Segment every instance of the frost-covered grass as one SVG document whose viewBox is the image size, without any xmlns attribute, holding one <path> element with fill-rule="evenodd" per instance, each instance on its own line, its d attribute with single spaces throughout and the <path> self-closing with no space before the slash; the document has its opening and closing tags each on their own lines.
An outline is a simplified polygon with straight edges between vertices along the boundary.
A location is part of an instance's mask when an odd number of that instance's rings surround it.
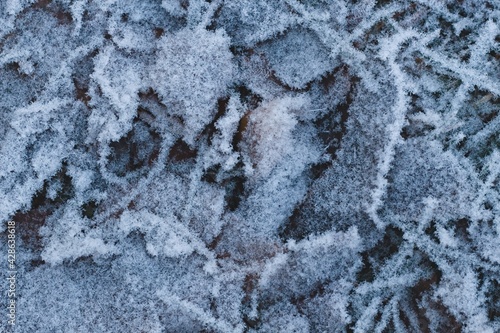
<svg viewBox="0 0 500 333">
<path fill-rule="evenodd" d="M 300 332 L 500 332 L 500 5 L 498 1 L 252 0 L 0 0 L 0 227 L 2 240 L 7 240 L 7 221 L 14 219 L 18 236 L 17 332 L 187 332 Z M 1 320 L 1 331 L 8 331 L 7 320 Z"/>
</svg>

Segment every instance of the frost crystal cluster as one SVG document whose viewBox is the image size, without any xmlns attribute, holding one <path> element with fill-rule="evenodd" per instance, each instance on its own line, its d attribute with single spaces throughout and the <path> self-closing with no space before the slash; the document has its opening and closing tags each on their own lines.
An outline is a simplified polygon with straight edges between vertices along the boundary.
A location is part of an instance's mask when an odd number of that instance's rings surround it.
<svg viewBox="0 0 500 333">
<path fill-rule="evenodd" d="M 500 333 L 500 2 L 493 0 L 355 0 L 1 0 L 0 5 L 0 250 L 7 256 L 7 221 L 14 220 L 17 228 L 17 323 L 13 331 L 2 312 L 1 331 L 53 333 L 94 332 L 171 333 L 467 332 Z M 7 308 L 7 297 L 1 296 L 2 310 Z"/>
</svg>

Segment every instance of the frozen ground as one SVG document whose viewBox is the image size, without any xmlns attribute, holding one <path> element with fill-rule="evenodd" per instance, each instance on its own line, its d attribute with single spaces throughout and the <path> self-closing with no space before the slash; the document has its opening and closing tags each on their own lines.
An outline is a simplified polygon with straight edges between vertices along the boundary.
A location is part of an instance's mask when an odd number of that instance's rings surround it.
<svg viewBox="0 0 500 333">
<path fill-rule="evenodd" d="M 1 331 L 51 333 L 127 332 L 212 333 L 265 332 L 274 333 L 357 332 L 500 332 L 500 3 L 494 0 L 334 1 L 318 0 L 1 0 L 0 5 L 0 217 L 2 267 Z M 16 222 L 17 248 L 16 329 L 7 324 L 7 221 Z"/>
</svg>

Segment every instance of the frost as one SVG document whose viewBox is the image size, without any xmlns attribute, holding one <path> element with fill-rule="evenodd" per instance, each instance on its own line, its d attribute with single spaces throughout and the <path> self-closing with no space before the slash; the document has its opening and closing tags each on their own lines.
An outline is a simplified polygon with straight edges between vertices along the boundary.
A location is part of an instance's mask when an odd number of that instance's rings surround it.
<svg viewBox="0 0 500 333">
<path fill-rule="evenodd" d="M 1 251 L 7 253 L 7 221 L 16 221 L 18 286 L 16 332 L 311 332 L 500 332 L 500 124 L 499 1 L 479 1 L 207 0 L 8 0 L 0 2 L 0 209 Z M 9 331 L 5 320 L 1 322 L 0 331 Z"/>
<path fill-rule="evenodd" d="M 335 62 L 329 57 L 328 52 L 321 44 L 315 35 L 309 32 L 305 32 L 298 30 L 293 30 L 286 33 L 284 37 L 280 37 L 262 48 L 263 51 L 269 60 L 270 66 L 281 80 L 286 84 L 294 88 L 304 88 L 306 84 L 325 73 L 335 66 Z"/>
<path fill-rule="evenodd" d="M 169 223 L 168 218 L 173 219 L 174 216 L 167 218 L 167 222 L 157 216 L 151 214 L 147 212 L 140 211 L 134 214 L 124 214 L 121 218 L 120 228 L 127 234 L 134 230 L 137 230 L 145 234 L 146 248 L 151 255 L 156 256 L 160 253 L 170 257 L 174 257 L 182 255 L 191 254 L 194 250 L 190 236 L 189 231 L 184 229 L 178 225 L 176 227 L 175 220 Z"/>
<path fill-rule="evenodd" d="M 295 99 L 287 98 L 269 102 L 269 104 L 263 105 L 250 113 L 248 116 L 247 133 L 248 138 L 245 138 L 245 145 L 246 155 L 250 157 L 249 165 L 256 166 L 256 175 L 265 177 L 269 175 L 272 169 L 281 162 L 286 155 L 292 153 L 293 145 L 289 145 L 293 140 L 292 131 L 298 123 L 293 111 L 304 107 L 305 101 L 299 98 Z"/>
<path fill-rule="evenodd" d="M 217 99 L 225 90 L 227 85 L 230 81 L 233 73 L 232 57 L 229 51 L 229 39 L 222 31 L 208 32 L 202 29 L 197 28 L 193 30 L 185 29 L 173 35 L 168 36 L 161 39 L 158 59 L 151 73 L 154 86 L 158 91 L 167 107 L 171 108 L 173 113 L 183 118 L 186 123 L 186 135 L 188 142 L 192 144 L 193 136 L 205 126 L 213 115 Z"/>
</svg>

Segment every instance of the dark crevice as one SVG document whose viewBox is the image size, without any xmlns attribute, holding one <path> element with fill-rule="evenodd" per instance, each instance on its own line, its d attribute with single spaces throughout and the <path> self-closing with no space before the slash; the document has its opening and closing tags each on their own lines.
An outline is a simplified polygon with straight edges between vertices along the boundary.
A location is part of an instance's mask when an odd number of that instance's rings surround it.
<svg viewBox="0 0 500 333">
<path fill-rule="evenodd" d="M 209 25 L 205 28 L 209 31 L 216 31 L 217 27 L 218 27 L 217 22 L 217 20 L 220 16 L 222 12 L 222 6 L 219 6 L 214 13 L 211 20 Z"/>
<path fill-rule="evenodd" d="M 222 171 L 220 164 L 213 165 L 205 170 L 201 178 L 201 180 L 211 184 L 216 184 L 221 186 L 225 191 L 224 199 L 228 210 L 231 211 L 235 211 L 239 206 L 245 194 L 245 184 L 247 180 L 243 168 L 244 164 L 240 160 L 231 171 Z"/>
<path fill-rule="evenodd" d="M 73 22 L 73 18 L 70 12 L 69 11 L 65 11 L 61 9 L 58 9 L 53 12 L 54 18 L 55 16 L 58 21 L 58 24 L 61 25 L 67 25 L 72 23 Z"/>
<path fill-rule="evenodd" d="M 32 5 L 33 10 L 34 9 L 41 9 L 45 8 L 50 4 L 52 3 L 52 0 L 40 0 L 36 2 Z"/>
<path fill-rule="evenodd" d="M 173 163 L 184 162 L 190 160 L 194 160 L 197 156 L 198 152 L 195 148 L 191 148 L 186 142 L 179 138 L 171 148 L 168 155 L 168 160 Z"/>
<path fill-rule="evenodd" d="M 46 11 L 52 15 L 53 17 L 57 19 L 57 25 L 68 25 L 73 22 L 73 18 L 70 11 L 66 10 L 58 3 L 51 0 L 39 0 L 31 5 L 25 9 L 20 13 L 24 14 L 30 9 L 34 10 L 41 9 Z"/>
<path fill-rule="evenodd" d="M 93 218 L 96 212 L 98 205 L 96 201 L 94 200 L 92 200 L 82 205 L 81 209 L 82 217 L 87 217 L 85 218 L 91 219 Z"/>
<path fill-rule="evenodd" d="M 311 169 L 313 180 L 319 178 L 325 170 L 329 168 L 337 156 L 337 152 L 340 148 L 342 139 L 347 131 L 347 123 L 349 116 L 349 109 L 354 99 L 356 91 L 356 87 L 360 79 L 356 77 L 351 77 L 349 90 L 344 101 L 315 121 L 314 124 L 318 132 L 318 136 L 322 143 L 326 147 L 326 151 L 332 158 L 328 161 L 313 165 Z M 348 66 L 339 66 L 334 72 L 324 77 L 320 82 L 320 87 L 321 85 L 327 94 L 329 88 L 333 86 L 338 75 L 348 76 Z"/>
<path fill-rule="evenodd" d="M 41 266 L 45 264 L 45 261 L 41 259 L 34 259 L 30 261 L 30 265 L 33 269 L 34 268 Z"/>
<path fill-rule="evenodd" d="M 439 243 L 439 239 L 436 234 L 436 232 L 437 230 L 435 221 L 431 221 L 429 224 L 429 226 L 424 230 L 425 234 L 429 236 L 431 239 L 437 243 Z"/>
<path fill-rule="evenodd" d="M 240 160 L 228 177 L 221 182 L 225 189 L 225 200 L 227 208 L 231 211 L 235 211 L 238 207 L 245 193 L 245 183 L 247 179 L 244 173 L 243 168 L 243 164 Z"/>
<path fill-rule="evenodd" d="M 254 53 L 255 55 L 255 50 L 252 48 L 239 45 L 231 45 L 229 48 L 230 52 L 235 56 L 241 56 L 248 57 L 253 55 Z"/>
<path fill-rule="evenodd" d="M 415 137 L 425 136 L 430 132 L 436 128 L 433 125 L 425 123 L 419 120 L 414 120 L 411 116 L 421 113 L 424 113 L 424 110 L 421 104 L 421 97 L 415 94 L 409 93 L 410 100 L 407 111 L 407 115 L 406 119 L 408 124 L 401 129 L 400 136 L 405 140 Z"/>
<path fill-rule="evenodd" d="M 248 125 L 249 119 L 249 112 L 247 112 L 240 120 L 238 126 L 238 128 L 233 137 L 232 142 L 232 147 L 234 151 L 240 151 L 239 144 L 243 139 L 243 134 L 245 131 Z"/>
<path fill-rule="evenodd" d="M 349 117 L 349 110 L 355 98 L 357 84 L 359 83 L 360 79 L 356 77 L 349 77 L 349 68 L 346 66 L 338 66 L 333 73 L 327 75 L 320 81 L 320 85 L 325 93 L 329 93 L 336 81 L 336 77 L 341 76 L 348 77 L 350 84 L 349 89 L 344 102 L 339 104 L 314 122 L 314 124 L 317 130 L 319 139 L 326 148 L 325 151 L 330 156 L 329 160 L 318 163 L 311 166 L 309 171 L 312 182 L 321 177 L 328 168 L 330 168 L 337 157 L 337 152 L 341 148 L 342 140 L 347 131 L 347 124 Z M 297 240 L 305 238 L 311 230 L 308 230 L 307 224 L 309 211 L 308 210 L 312 196 L 308 194 L 305 199 L 295 207 L 292 214 L 280 228 L 279 233 L 281 239 L 285 240 L 291 238 Z"/>
<path fill-rule="evenodd" d="M 205 170 L 202 176 L 201 180 L 211 184 L 215 184 L 218 182 L 217 177 L 218 179 L 218 174 L 221 168 L 221 166 L 220 164 L 216 164 L 216 165 L 211 166 Z"/>
<path fill-rule="evenodd" d="M 72 179 L 67 173 L 67 163 L 63 162 L 61 169 L 49 180 L 45 180 L 42 189 L 36 193 L 32 200 L 31 209 L 38 209 L 44 206 L 48 207 L 48 206 L 56 208 L 67 201 L 69 199 L 74 196 L 74 190 L 72 184 Z M 56 195 L 53 199 L 49 198 L 48 195 L 49 185 L 59 181 L 60 185 Z"/>
<path fill-rule="evenodd" d="M 45 224 L 46 219 L 65 203 L 74 196 L 74 190 L 72 182 L 72 178 L 68 175 L 67 167 L 67 163 L 63 162 L 61 169 L 53 176 L 49 180 L 45 180 L 42 188 L 33 196 L 30 210 L 26 212 L 19 211 L 14 215 L 13 219 L 19 226 L 19 235 L 23 241 L 24 245 L 34 251 L 41 252 L 42 244 L 42 239 L 39 233 L 39 229 Z M 55 191 L 55 193 L 49 193 Z"/>
<path fill-rule="evenodd" d="M 277 75 L 275 71 L 275 70 L 270 69 L 268 73 L 268 78 L 273 82 L 288 91 L 300 93 L 309 91 L 311 87 L 313 82 L 312 81 L 307 83 L 304 88 L 299 88 L 293 87 L 282 81 Z"/>
<path fill-rule="evenodd" d="M 469 244 L 471 244 L 472 240 L 468 231 L 468 228 L 470 224 L 470 221 L 466 218 L 462 218 L 453 223 L 454 230 L 456 235 L 464 240 Z"/>
<path fill-rule="evenodd" d="M 239 85 L 234 87 L 234 89 L 240 96 L 240 98 L 243 104 L 247 106 L 248 109 L 252 110 L 257 108 L 262 102 L 262 97 L 257 94 L 253 92 L 247 87 L 244 85 Z"/>
<path fill-rule="evenodd" d="M 151 166 L 159 155 L 160 145 L 161 139 L 160 135 L 145 122 L 140 119 L 140 117 L 135 117 L 132 130 L 128 134 L 117 141 L 110 143 L 111 153 L 108 159 L 108 168 L 117 175 L 121 177 L 125 176 L 128 172 L 135 171 L 147 166 Z"/>
<path fill-rule="evenodd" d="M 151 87 L 147 89 L 148 90 L 138 92 L 138 96 L 141 101 L 142 102 L 147 101 L 152 102 L 165 106 L 162 102 L 160 97 L 159 94 Z"/>
<path fill-rule="evenodd" d="M 373 282 L 375 274 L 374 273 L 372 265 L 370 261 L 370 259 L 369 254 L 366 252 L 362 254 L 362 263 L 363 265 L 361 269 L 357 274 L 357 281 L 362 282 Z"/>
<path fill-rule="evenodd" d="M 260 318 L 257 315 L 257 318 L 250 318 L 249 313 L 252 307 L 251 300 L 251 296 L 258 284 L 259 278 L 258 274 L 252 273 L 248 273 L 245 277 L 243 285 L 243 290 L 244 296 L 242 300 L 242 305 L 241 309 L 242 313 L 242 318 L 247 330 L 250 329 L 256 329 L 260 326 L 261 322 Z"/>
<path fill-rule="evenodd" d="M 430 332 L 429 325 L 429 320 L 427 317 L 426 313 L 431 310 L 434 312 L 438 312 L 439 316 L 437 317 L 431 313 L 438 321 L 439 332 L 459 333 L 463 331 L 463 327 L 457 320 L 454 315 L 452 315 L 447 307 L 439 301 L 430 301 L 430 309 L 423 308 L 416 305 L 412 308 L 417 312 L 417 316 L 419 321 L 419 325 L 423 332 Z"/>
<path fill-rule="evenodd" d="M 161 38 L 164 34 L 165 30 L 163 28 L 157 27 L 158 28 L 154 28 L 154 34 L 157 39 Z"/>
<path fill-rule="evenodd" d="M 424 294 L 431 292 L 434 286 L 438 285 L 441 281 L 442 277 L 442 273 L 439 269 L 437 265 L 432 261 L 426 255 L 419 251 L 418 253 L 421 257 L 419 264 L 420 266 L 425 268 L 429 273 L 429 275 L 422 278 L 414 285 L 410 289 L 411 298 L 415 303 L 415 305 L 417 308 Z"/>
<path fill-rule="evenodd" d="M 295 305 L 299 313 L 305 314 L 304 308 L 307 301 L 311 300 L 317 297 L 323 296 L 326 292 L 326 288 L 332 281 L 327 279 L 326 281 L 319 281 L 315 283 L 310 291 L 306 294 L 292 297 L 290 302 Z"/>
<path fill-rule="evenodd" d="M 217 130 L 216 126 L 216 122 L 226 113 L 229 100 L 229 97 L 225 97 L 223 98 L 219 98 L 217 104 L 217 112 L 215 116 L 211 122 L 206 126 L 202 133 L 202 135 L 207 135 L 207 140 L 209 145 L 213 144 L 212 143 L 213 136 L 216 132 Z"/>
<path fill-rule="evenodd" d="M 180 4 L 183 9 L 186 10 L 188 9 L 189 5 L 189 0 L 180 0 Z"/>
<path fill-rule="evenodd" d="M 262 101 L 262 97 L 254 93 L 244 85 L 240 85 L 233 88 L 239 93 L 242 104 L 246 106 L 247 110 L 254 110 L 260 105 Z M 250 111 L 247 111 L 239 121 L 237 130 L 234 135 L 232 141 L 232 145 L 233 151 L 240 151 L 239 144 L 243 139 L 243 135 L 247 128 L 249 119 Z"/>
<path fill-rule="evenodd" d="M 88 94 L 89 89 L 88 85 L 84 82 L 76 78 L 73 78 L 73 83 L 75 88 L 76 98 L 76 99 L 81 101 L 82 102 L 88 107 L 89 107 L 89 103 L 91 99 L 91 98 Z"/>
<path fill-rule="evenodd" d="M 212 251 L 214 251 L 217 247 L 217 246 L 222 239 L 223 237 L 223 232 L 220 232 L 207 246 L 208 249 Z"/>
<path fill-rule="evenodd" d="M 487 298 L 487 303 L 488 319 L 493 320 L 500 317 L 500 282 L 495 279 L 491 279 L 489 287 L 487 293 L 486 292 Z"/>
<path fill-rule="evenodd" d="M 383 265 L 385 261 L 398 252 L 400 246 L 403 240 L 403 232 L 401 229 L 394 227 L 387 227 L 383 238 L 372 248 L 362 253 L 361 252 L 363 266 L 357 275 L 357 279 L 358 283 L 368 282 L 372 282 L 377 273 L 377 268 Z"/>
<path fill-rule="evenodd" d="M 428 134 L 430 132 L 436 128 L 432 125 L 427 124 L 419 122 L 414 122 L 410 121 L 410 124 L 402 128 L 400 135 L 404 140 L 406 140 L 410 138 L 424 136 Z"/>
<path fill-rule="evenodd" d="M 293 210 L 292 214 L 284 224 L 280 227 L 279 234 L 281 238 L 284 243 L 287 239 L 291 239 L 300 240 L 306 238 L 307 236 L 305 228 L 302 224 L 302 212 L 305 202 L 301 202 Z"/>
<path fill-rule="evenodd" d="M 5 66 L 6 70 L 12 71 L 14 72 L 22 78 L 27 78 L 28 76 L 27 74 L 21 71 L 21 67 L 19 63 L 17 62 L 8 62 L 10 63 L 6 63 Z"/>
<path fill-rule="evenodd" d="M 497 117 L 499 112 L 498 110 L 495 110 L 490 113 L 484 115 L 480 115 L 480 117 L 483 122 L 483 123 L 487 124 Z"/>
</svg>

